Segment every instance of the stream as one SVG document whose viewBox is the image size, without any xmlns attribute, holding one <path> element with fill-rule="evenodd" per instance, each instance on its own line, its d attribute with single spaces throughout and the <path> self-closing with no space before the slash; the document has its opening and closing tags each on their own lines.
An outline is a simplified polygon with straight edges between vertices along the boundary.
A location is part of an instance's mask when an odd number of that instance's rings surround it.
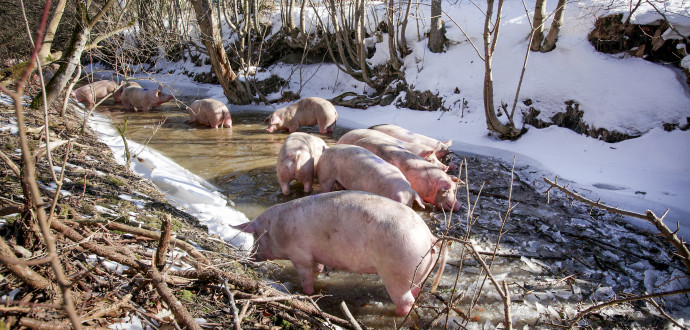
<svg viewBox="0 0 690 330">
<path fill-rule="evenodd" d="M 665 248 L 648 235 L 639 232 L 616 217 L 561 199 L 547 201 L 533 174 L 537 172 L 525 165 L 506 164 L 492 158 L 456 152 L 451 159 L 458 164 L 466 160 L 468 185 L 460 187 L 457 197 L 463 205 L 460 211 L 452 215 L 450 228 L 446 228 L 444 219 L 449 215 L 438 209 L 414 209 L 437 235 L 446 232 L 458 238 L 470 237 L 481 251 L 492 251 L 502 228 L 500 256 L 492 262 L 492 273 L 497 279 L 508 281 L 513 301 L 514 327 L 543 326 L 559 321 L 562 312 L 571 313 L 580 302 L 608 298 L 605 293 L 644 290 L 644 275 L 629 269 L 642 261 L 663 272 L 664 265 L 658 265 L 659 251 Z M 231 110 L 233 128 L 211 129 L 202 125 L 190 124 L 188 114 L 177 104 L 167 103 L 149 112 L 122 112 L 122 106 L 106 103 L 99 110 L 109 114 L 115 126 L 127 121 L 126 138 L 149 146 L 214 185 L 234 203 L 234 207 L 252 220 L 270 206 L 305 196 L 301 183 L 292 183 L 290 196 L 281 194 L 275 170 L 276 157 L 288 133 L 267 133 L 263 121 L 268 115 L 266 111 Z M 449 250 L 449 261 L 438 291 L 431 295 L 427 284 L 418 302 L 418 313 L 412 312 L 406 326 L 413 328 L 443 328 L 446 321 L 449 328 L 495 327 L 503 320 L 503 304 L 492 284 L 485 277 L 478 263 L 465 252 L 460 244 L 453 244 Z M 325 296 L 316 301 L 324 311 L 343 317 L 339 304 L 344 300 L 357 320 L 372 328 L 396 328 L 404 319 L 393 314 L 395 309 L 378 275 L 348 273 L 328 269 L 316 279 L 314 289 Z M 265 262 L 258 270 L 272 285 L 286 292 L 301 293 L 300 281 L 290 261 Z M 338 126 L 331 135 L 320 135 L 317 126 L 299 129 L 323 138 L 330 147 L 348 130 Z M 453 296 L 458 308 L 451 318 L 434 319 L 443 309 L 442 301 L 449 298 L 454 287 L 458 290 Z M 501 227 L 508 207 L 514 207 L 508 221 Z M 612 236 L 617 238 L 619 247 L 606 243 Z M 468 204 L 474 213 L 471 222 L 467 221 Z M 645 319 L 634 321 L 641 325 L 654 325 Z M 316 183 L 313 190 L 318 193 L 321 189 Z"/>
</svg>

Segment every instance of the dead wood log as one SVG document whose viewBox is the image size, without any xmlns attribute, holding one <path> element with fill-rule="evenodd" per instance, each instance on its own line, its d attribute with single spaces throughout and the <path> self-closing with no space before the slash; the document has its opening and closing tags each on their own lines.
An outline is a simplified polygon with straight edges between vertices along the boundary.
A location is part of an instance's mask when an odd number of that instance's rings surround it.
<svg viewBox="0 0 690 330">
<path fill-rule="evenodd" d="M 162 220 L 161 228 L 161 232 L 159 242 L 154 260 L 155 267 L 160 271 L 162 271 L 165 265 L 166 261 L 166 257 L 171 237 L 171 218 L 169 214 L 165 214 Z"/>
<path fill-rule="evenodd" d="M 53 322 L 51 323 L 27 317 L 23 317 L 25 318 L 21 318 L 19 324 L 26 327 L 31 329 L 46 330 L 68 330 L 73 329 L 71 325 L 64 323 L 57 323 Z M 96 327 L 82 326 L 81 329 L 88 330 L 109 330 L 109 328 L 101 327 Z"/>
<path fill-rule="evenodd" d="M 8 262 L 7 257 L 2 259 L 0 259 L 11 272 L 32 288 L 38 290 L 46 290 L 52 292 L 56 292 L 57 287 L 54 283 L 34 271 L 26 265 L 21 264 L 17 264 L 13 262 Z M 15 255 L 11 248 L 1 236 L 0 238 L 0 253 L 2 256 L 11 257 L 18 260 Z"/>
</svg>

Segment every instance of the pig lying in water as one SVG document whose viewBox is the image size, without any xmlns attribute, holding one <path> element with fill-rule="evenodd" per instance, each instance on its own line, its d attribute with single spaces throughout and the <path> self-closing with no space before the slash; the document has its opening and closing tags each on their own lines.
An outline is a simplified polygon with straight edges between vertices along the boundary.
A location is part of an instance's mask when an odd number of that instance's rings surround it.
<svg viewBox="0 0 690 330">
<path fill-rule="evenodd" d="M 198 122 L 199 123 L 204 124 L 216 129 L 220 126 L 232 127 L 232 119 L 227 106 L 223 103 L 215 99 L 207 98 L 206 99 L 196 100 L 191 105 L 186 108 L 190 116 L 190 123 Z"/>
<path fill-rule="evenodd" d="M 407 315 L 420 291 L 421 284 L 430 273 L 440 255 L 440 265 L 432 288 L 434 292 L 443 271 L 447 254 L 446 250 L 415 211 L 387 198 L 360 191 L 341 191 L 308 196 L 271 207 L 251 222 L 232 227 L 254 235 L 255 249 L 254 260 L 259 261 L 281 259 L 291 260 L 299 275 L 304 293 L 310 295 L 314 293 L 313 285 L 316 273 L 322 271 L 323 265 L 354 273 L 375 273 L 379 274 L 391 299 L 396 305 L 397 315 Z"/>
<path fill-rule="evenodd" d="M 117 82 L 109 80 L 100 80 L 81 87 L 71 92 L 71 97 L 82 103 L 84 103 L 91 107 L 96 103 L 96 101 L 104 98 L 113 92 L 112 98 L 113 97 L 115 103 L 120 103 L 120 93 L 115 92 L 117 91 L 119 86 Z"/>
<path fill-rule="evenodd" d="M 122 95 L 121 97 L 123 105 L 127 110 L 140 111 L 138 110 L 147 111 L 173 99 L 174 96 L 163 93 L 161 84 L 159 85 L 157 90 L 152 90 L 146 89 L 136 86 L 127 87 L 122 91 Z"/>
<path fill-rule="evenodd" d="M 424 209 L 423 203 L 418 193 L 414 191 L 399 169 L 367 150 L 358 146 L 348 145 L 337 145 L 325 150 L 322 154 L 316 167 L 317 176 L 323 192 L 331 192 L 335 183 L 337 189 L 358 190 L 374 193 L 391 199 L 411 207 L 415 201 Z"/>
<path fill-rule="evenodd" d="M 364 138 L 373 138 L 389 144 L 394 145 L 411 152 L 426 160 L 442 169 L 443 171 L 447 171 L 449 167 L 438 160 L 435 154 L 436 150 L 425 145 L 417 143 L 413 143 L 401 140 L 379 131 L 370 129 L 355 129 L 346 133 L 338 140 L 337 144 L 353 144 L 357 141 Z"/>
<path fill-rule="evenodd" d="M 293 104 L 275 111 L 264 121 L 269 124 L 267 131 L 271 132 L 283 130 L 287 130 L 291 133 L 297 131 L 300 126 L 312 126 L 318 124 L 320 133 L 325 134 L 328 132 L 332 132 L 338 116 L 335 107 L 327 100 L 316 97 L 308 97 Z"/>
<path fill-rule="evenodd" d="M 456 182 L 462 182 L 458 178 L 449 175 L 439 168 L 416 155 L 395 145 L 389 144 L 373 138 L 364 138 L 353 143 L 370 151 L 396 167 L 401 171 L 414 190 L 421 196 L 422 200 L 447 210 L 459 210 L 461 205 L 456 200 L 456 192 L 457 186 Z"/>
<path fill-rule="evenodd" d="M 452 144 L 452 139 L 445 142 L 441 142 L 430 137 L 412 132 L 402 127 L 390 124 L 371 126 L 370 129 L 376 130 L 387 134 L 401 140 L 413 143 L 418 143 L 436 149 L 436 155 L 438 159 L 441 159 L 451 152 L 449 149 Z"/>
<path fill-rule="evenodd" d="M 278 178 L 283 194 L 288 195 L 290 191 L 289 183 L 295 179 L 303 183 L 304 187 L 304 192 L 311 192 L 315 173 L 315 169 L 324 150 L 328 148 L 326 144 L 322 139 L 306 133 L 296 132 L 289 135 L 281 147 L 277 161 L 276 170 Z"/>
</svg>

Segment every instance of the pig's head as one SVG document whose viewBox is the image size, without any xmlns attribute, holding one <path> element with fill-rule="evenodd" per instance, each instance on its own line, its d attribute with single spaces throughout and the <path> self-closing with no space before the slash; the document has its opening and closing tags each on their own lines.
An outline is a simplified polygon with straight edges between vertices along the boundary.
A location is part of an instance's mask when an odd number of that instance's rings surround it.
<svg viewBox="0 0 690 330">
<path fill-rule="evenodd" d="M 456 211 L 460 209 L 461 204 L 456 200 L 457 183 L 463 183 L 459 178 L 453 176 L 449 176 L 448 175 L 449 179 L 445 178 L 439 180 L 436 188 L 436 192 L 434 198 L 434 204 L 446 210 L 452 210 Z"/>
<path fill-rule="evenodd" d="M 269 132 L 273 132 L 278 129 L 280 129 L 283 125 L 283 121 L 279 116 L 275 114 L 271 114 L 270 116 L 266 118 L 264 122 L 269 124 L 269 125 L 266 130 Z"/>
<path fill-rule="evenodd" d="M 173 99 L 173 95 L 163 93 L 162 89 L 162 85 L 159 84 L 157 90 L 155 94 L 156 101 L 154 107 L 160 105 Z"/>
<path fill-rule="evenodd" d="M 451 153 L 450 148 L 452 145 L 452 140 L 450 140 L 443 142 L 439 142 L 439 143 L 436 148 L 435 152 L 438 159 L 441 159 L 447 155 Z"/>
<path fill-rule="evenodd" d="M 231 226 L 233 228 L 249 234 L 252 234 L 254 239 L 254 245 L 252 249 L 252 254 L 251 259 L 254 261 L 263 261 L 277 259 L 270 248 L 270 238 L 268 232 L 256 220 L 251 222 L 247 222 L 239 225 Z"/>
</svg>

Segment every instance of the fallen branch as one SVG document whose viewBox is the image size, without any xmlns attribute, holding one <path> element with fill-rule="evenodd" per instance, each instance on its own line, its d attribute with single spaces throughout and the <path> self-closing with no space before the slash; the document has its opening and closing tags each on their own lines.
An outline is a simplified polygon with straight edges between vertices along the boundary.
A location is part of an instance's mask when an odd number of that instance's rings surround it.
<svg viewBox="0 0 690 330">
<path fill-rule="evenodd" d="M 86 225 L 104 225 L 107 229 L 120 231 L 135 235 L 141 236 L 153 239 L 160 239 L 160 234 L 156 232 L 140 228 L 138 228 L 116 222 L 93 220 L 80 220 L 75 222 Z M 174 246 L 179 247 L 190 255 L 199 260 L 200 262 L 208 264 L 210 263 L 206 257 L 202 254 L 192 245 L 179 239 L 171 238 L 169 243 Z"/>
<path fill-rule="evenodd" d="M 676 231 L 672 231 L 663 223 L 663 219 L 668 212 L 668 209 L 660 219 L 652 210 L 647 210 L 645 214 L 628 211 L 606 205 L 598 201 L 593 201 L 567 189 L 567 188 L 558 184 L 557 180 L 554 182 L 546 178 L 542 179 L 551 186 L 546 192 L 548 197 L 549 192 L 552 188 L 556 188 L 565 193 L 566 195 L 591 206 L 605 210 L 609 212 L 641 219 L 651 222 L 657 229 L 676 249 L 678 253 L 682 258 L 686 268 L 686 273 L 690 273 L 690 251 L 683 240 L 676 235 Z"/>
<path fill-rule="evenodd" d="M 153 263 L 158 270 L 162 271 L 165 265 L 166 261 L 166 257 L 171 237 L 171 218 L 169 214 L 165 214 L 162 220 L 160 237 L 155 257 Z"/>
<path fill-rule="evenodd" d="M 174 295 L 167 286 L 163 277 L 157 269 L 152 265 L 144 274 L 151 280 L 159 295 L 165 302 L 175 316 L 178 322 L 182 323 L 186 328 L 186 329 L 201 330 L 201 328 L 195 321 L 184 306 Z"/>
<path fill-rule="evenodd" d="M 572 328 L 585 316 L 589 314 L 610 306 L 611 306 L 627 302 L 656 298 L 673 295 L 676 295 L 690 293 L 690 288 L 686 289 L 662 292 L 638 296 L 629 297 L 625 298 L 617 299 L 604 303 L 598 304 L 590 307 L 585 310 L 578 313 L 573 319 L 568 326 L 568 328 Z"/>
<path fill-rule="evenodd" d="M 354 329 L 358 330 L 362 330 L 362 329 L 359 324 L 353 316 L 349 310 L 345 302 L 343 301 L 342 300 L 340 306 L 342 311 L 347 318 L 350 322 Z"/>
</svg>

